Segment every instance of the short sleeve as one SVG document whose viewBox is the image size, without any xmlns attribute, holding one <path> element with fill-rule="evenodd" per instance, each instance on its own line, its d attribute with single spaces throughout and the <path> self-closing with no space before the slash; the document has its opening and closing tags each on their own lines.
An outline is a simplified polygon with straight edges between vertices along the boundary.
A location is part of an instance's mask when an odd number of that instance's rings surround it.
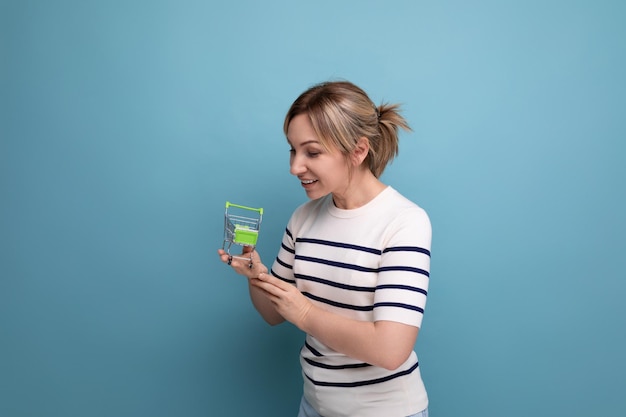
<svg viewBox="0 0 626 417">
<path fill-rule="evenodd" d="M 419 207 L 415 207 L 404 211 L 391 223 L 388 232 L 389 237 L 382 252 L 377 285 L 375 291 L 373 316 L 375 321 L 385 320 L 398 322 L 419 327 L 421 326 L 427 297 L 429 284 L 432 230 L 429 217 L 424 210 Z"/>
</svg>

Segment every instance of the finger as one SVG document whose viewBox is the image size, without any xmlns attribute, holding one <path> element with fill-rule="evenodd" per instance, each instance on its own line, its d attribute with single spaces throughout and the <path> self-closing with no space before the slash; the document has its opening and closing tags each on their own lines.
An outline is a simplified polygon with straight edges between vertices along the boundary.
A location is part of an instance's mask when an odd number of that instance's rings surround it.
<svg viewBox="0 0 626 417">
<path fill-rule="evenodd" d="M 245 273 L 244 272 L 249 270 L 249 261 L 245 260 L 242 259 L 237 257 L 229 256 L 227 260 L 228 265 L 230 265 L 237 272 L 241 274 Z"/>
<path fill-rule="evenodd" d="M 228 254 L 225 250 L 221 249 L 218 249 L 217 253 L 220 258 L 224 258 L 226 256 L 227 258 Z"/>
<path fill-rule="evenodd" d="M 268 273 L 261 273 L 258 277 L 259 281 L 265 282 L 274 286 L 281 289 L 281 290 L 286 291 L 292 286 L 288 283 L 280 279 L 279 279 Z"/>
<path fill-rule="evenodd" d="M 260 288 L 269 295 L 276 298 L 276 301 L 281 300 L 288 296 L 289 291 L 292 289 L 292 285 L 287 284 L 280 280 L 272 277 L 272 282 L 265 281 L 258 279 L 252 284 Z M 267 277 L 269 274 L 263 274 Z"/>
<path fill-rule="evenodd" d="M 246 269 L 248 269 L 249 261 L 245 261 L 245 262 L 238 258 L 234 257 L 223 250 L 219 248 L 218 252 L 221 262 L 222 262 L 232 267 L 236 272 L 241 273 L 243 270 L 244 265 Z"/>
<path fill-rule="evenodd" d="M 273 297 L 279 298 L 285 293 L 282 289 L 270 283 L 258 279 L 254 280 L 250 280 L 251 284 L 261 289 L 268 294 Z"/>
<path fill-rule="evenodd" d="M 224 250 L 220 249 L 218 251 L 218 255 L 220 259 L 223 263 L 227 263 L 228 259 L 228 256 Z"/>
</svg>

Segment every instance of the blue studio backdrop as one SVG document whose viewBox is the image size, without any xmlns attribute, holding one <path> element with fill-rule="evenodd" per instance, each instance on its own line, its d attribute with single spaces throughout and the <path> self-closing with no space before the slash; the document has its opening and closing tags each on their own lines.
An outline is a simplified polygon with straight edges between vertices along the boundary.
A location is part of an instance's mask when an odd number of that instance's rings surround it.
<svg viewBox="0 0 626 417">
<path fill-rule="evenodd" d="M 622 416 L 626 407 L 626 338 L 623 296 L 625 292 L 626 134 L 626 3 L 619 1 L 278 1 L 30 1 L 0 0 L 0 416 L 99 417 L 122 416 L 295 416 L 301 392 L 298 352 L 304 336 L 290 324 L 269 328 L 249 304 L 246 282 L 218 261 L 225 201 L 266 209 L 258 249 L 267 264 L 273 260 L 290 213 L 307 198 L 288 170 L 288 149 L 282 130 L 283 115 L 297 95 L 315 82 L 345 78 L 363 87 L 375 101 L 401 102 L 414 132 L 401 135 L 400 154 L 382 178 L 428 211 L 433 225 L 432 275 L 426 316 L 416 347 L 430 399 L 430 413 L 436 417 Z"/>
</svg>

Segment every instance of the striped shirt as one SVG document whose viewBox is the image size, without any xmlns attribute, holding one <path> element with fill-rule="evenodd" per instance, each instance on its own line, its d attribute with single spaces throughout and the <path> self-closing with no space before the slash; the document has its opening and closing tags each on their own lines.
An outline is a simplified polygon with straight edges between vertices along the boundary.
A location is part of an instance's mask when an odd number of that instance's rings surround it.
<svg viewBox="0 0 626 417">
<path fill-rule="evenodd" d="M 305 203 L 294 212 L 284 234 L 280 251 L 272 267 L 272 275 L 294 285 L 315 304 L 331 312 L 357 320 L 370 321 L 388 320 L 421 327 L 429 281 L 431 230 L 430 221 L 425 211 L 392 188 L 388 187 L 365 206 L 352 210 L 342 210 L 334 206 L 331 195 Z M 390 417 L 411 415 L 427 407 L 428 399 L 420 374 L 415 351 L 399 369 L 391 371 L 358 361 L 331 349 L 308 334 L 301 355 L 305 397 L 322 416 Z"/>
</svg>

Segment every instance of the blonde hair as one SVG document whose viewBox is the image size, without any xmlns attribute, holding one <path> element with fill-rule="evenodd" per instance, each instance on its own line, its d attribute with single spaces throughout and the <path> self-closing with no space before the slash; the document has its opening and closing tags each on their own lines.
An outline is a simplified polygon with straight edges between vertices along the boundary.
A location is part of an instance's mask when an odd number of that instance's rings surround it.
<svg viewBox="0 0 626 417">
<path fill-rule="evenodd" d="M 400 114 L 400 105 L 386 103 L 376 106 L 362 89 L 348 81 L 330 81 L 315 85 L 304 92 L 294 101 L 286 115 L 283 128 L 286 136 L 291 119 L 301 114 L 308 115 L 313 128 L 321 143 L 326 149 L 337 148 L 346 156 L 350 155 L 355 148 L 359 138 L 366 137 L 369 142 L 369 152 L 364 162 L 376 177 L 380 177 L 386 167 L 398 153 L 398 129 L 411 130 L 407 122 Z"/>
</svg>

